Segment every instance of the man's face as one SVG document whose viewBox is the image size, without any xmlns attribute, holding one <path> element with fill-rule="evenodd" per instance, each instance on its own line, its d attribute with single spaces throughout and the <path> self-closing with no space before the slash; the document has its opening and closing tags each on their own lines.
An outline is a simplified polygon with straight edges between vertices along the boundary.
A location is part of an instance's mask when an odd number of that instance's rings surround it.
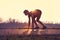
<svg viewBox="0 0 60 40">
<path fill-rule="evenodd" d="M 29 13 L 30 12 L 26 12 L 25 15 L 28 15 Z"/>
</svg>

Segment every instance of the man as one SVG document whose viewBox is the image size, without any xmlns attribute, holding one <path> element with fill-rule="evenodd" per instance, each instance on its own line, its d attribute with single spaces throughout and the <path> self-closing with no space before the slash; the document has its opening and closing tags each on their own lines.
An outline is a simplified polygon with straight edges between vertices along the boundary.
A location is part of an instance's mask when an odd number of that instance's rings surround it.
<svg viewBox="0 0 60 40">
<path fill-rule="evenodd" d="M 46 26 L 40 21 L 39 20 L 41 16 L 42 13 L 41 10 L 37 9 L 36 10 L 29 12 L 28 10 L 24 10 L 24 13 L 26 16 L 27 14 L 29 19 L 28 26 L 30 26 L 30 18 L 32 18 L 32 28 L 34 28 L 34 22 L 36 26 L 35 28 L 39 28 L 39 27 L 36 22 L 41 23 L 39 24 L 43 25 L 43 29 L 46 29 Z"/>
</svg>

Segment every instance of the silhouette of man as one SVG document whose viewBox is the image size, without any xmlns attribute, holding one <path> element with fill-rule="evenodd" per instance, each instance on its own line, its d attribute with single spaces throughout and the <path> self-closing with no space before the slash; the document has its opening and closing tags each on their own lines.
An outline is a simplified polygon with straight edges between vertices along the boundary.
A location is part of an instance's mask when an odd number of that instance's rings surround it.
<svg viewBox="0 0 60 40">
<path fill-rule="evenodd" d="M 43 29 L 46 29 L 46 26 L 40 21 L 39 20 L 41 16 L 42 13 L 41 10 L 37 9 L 36 10 L 29 12 L 28 10 L 24 10 L 24 14 L 27 15 L 28 15 L 29 21 L 28 22 L 28 26 L 30 26 L 30 18 L 32 18 L 32 28 L 34 28 L 34 22 L 36 26 L 35 28 L 39 28 L 39 27 L 36 22 L 41 23 L 39 24 L 43 25 Z"/>
</svg>

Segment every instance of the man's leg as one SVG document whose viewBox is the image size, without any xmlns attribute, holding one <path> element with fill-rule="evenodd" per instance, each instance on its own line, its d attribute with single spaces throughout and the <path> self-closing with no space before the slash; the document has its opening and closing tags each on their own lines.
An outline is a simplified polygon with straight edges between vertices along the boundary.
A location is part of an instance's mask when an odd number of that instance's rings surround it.
<svg viewBox="0 0 60 40">
<path fill-rule="evenodd" d="M 36 22 L 34 16 L 33 19 L 33 23 L 35 23 L 36 27 L 34 28 L 39 28 L 39 27 Z"/>
<path fill-rule="evenodd" d="M 32 16 L 32 33 L 34 30 L 34 20 Z"/>
<path fill-rule="evenodd" d="M 41 24 L 42 26 L 43 24 L 43 29 L 46 29 L 46 26 L 40 21 L 39 20 L 40 18 L 38 16 L 37 21 L 37 22 Z"/>
<path fill-rule="evenodd" d="M 37 21 L 42 25 L 43 25 L 43 29 L 46 29 L 46 27 L 41 21 Z"/>
<path fill-rule="evenodd" d="M 32 16 L 32 28 L 34 28 L 34 20 Z"/>
</svg>

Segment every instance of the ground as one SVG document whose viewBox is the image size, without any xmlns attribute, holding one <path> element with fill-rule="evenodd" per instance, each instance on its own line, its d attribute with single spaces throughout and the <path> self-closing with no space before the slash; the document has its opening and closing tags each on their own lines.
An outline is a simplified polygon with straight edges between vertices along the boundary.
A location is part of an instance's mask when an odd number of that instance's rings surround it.
<svg viewBox="0 0 60 40">
<path fill-rule="evenodd" d="M 0 40 L 60 40 L 60 35 L 11 35 L 9 36 L 0 36 Z"/>
</svg>

